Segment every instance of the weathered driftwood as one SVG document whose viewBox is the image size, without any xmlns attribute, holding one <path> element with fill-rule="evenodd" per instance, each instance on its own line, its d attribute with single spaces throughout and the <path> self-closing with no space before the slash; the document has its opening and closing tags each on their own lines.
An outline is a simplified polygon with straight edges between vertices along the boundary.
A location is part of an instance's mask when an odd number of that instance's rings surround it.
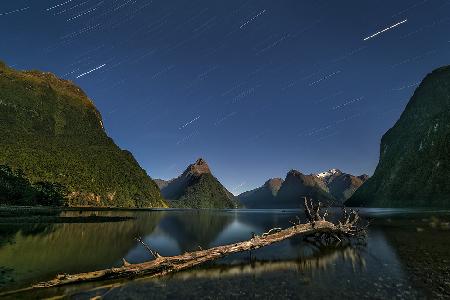
<svg viewBox="0 0 450 300">
<path fill-rule="evenodd" d="M 315 205 L 310 201 L 305 198 L 305 214 L 309 221 L 303 224 L 299 221 L 292 226 L 286 229 L 274 228 L 260 235 L 255 235 L 249 240 L 232 244 L 220 246 L 208 249 L 195 251 L 175 256 L 168 257 L 164 257 L 155 251 L 151 250 L 149 246 L 144 243 L 141 238 L 136 238 L 150 253 L 154 258 L 154 260 L 136 264 L 131 264 L 124 260 L 123 266 L 119 267 L 84 273 L 58 275 L 55 279 L 37 284 L 31 288 L 43 288 L 52 287 L 75 283 L 98 281 L 122 278 L 134 278 L 142 276 L 154 277 L 194 267 L 203 263 L 217 259 L 233 253 L 253 250 L 273 244 L 295 236 L 302 235 L 312 240 L 321 244 L 339 244 L 350 241 L 365 235 L 365 226 L 359 225 L 359 216 L 357 212 L 353 211 L 348 212 L 344 208 L 341 220 L 335 224 L 325 219 L 328 214 L 326 211 L 322 215 L 321 208 L 321 204 Z"/>
<path fill-rule="evenodd" d="M 318 249 L 318 253 L 306 256 L 300 259 L 275 261 L 271 260 L 266 261 L 262 260 L 244 262 L 239 264 L 218 264 L 199 269 L 194 272 L 181 272 L 177 273 L 175 278 L 183 280 L 196 279 L 222 279 L 226 277 L 234 277 L 238 275 L 257 275 L 269 272 L 282 271 L 282 272 L 293 271 L 304 273 L 310 271 L 321 270 L 326 271 L 330 268 L 334 268 L 337 261 L 342 259 L 346 262 L 352 265 L 353 269 L 360 268 L 365 268 L 365 261 L 358 248 L 348 245 L 335 247 L 334 251 L 331 249 Z M 98 295 L 100 299 L 104 295 L 115 289 L 119 289 L 128 283 L 125 280 L 112 282 L 110 281 L 82 291 L 82 295 Z M 56 295 L 52 295 L 53 299 L 60 299 L 58 297 L 77 298 L 78 291 L 72 294 L 66 290 L 60 289 Z M 135 280 L 147 280 L 144 276 Z M 308 281 L 307 275 L 304 280 Z"/>
</svg>

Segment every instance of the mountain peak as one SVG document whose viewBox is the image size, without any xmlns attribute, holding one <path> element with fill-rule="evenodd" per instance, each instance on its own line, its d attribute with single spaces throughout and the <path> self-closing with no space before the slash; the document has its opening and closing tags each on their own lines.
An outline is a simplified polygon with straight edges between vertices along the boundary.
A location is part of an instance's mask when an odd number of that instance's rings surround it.
<svg viewBox="0 0 450 300">
<path fill-rule="evenodd" d="M 363 181 L 367 181 L 369 179 L 369 175 L 365 174 L 363 174 L 357 177 Z"/>
<path fill-rule="evenodd" d="M 191 164 L 187 169 L 186 171 L 192 174 L 200 175 L 201 174 L 211 174 L 210 168 L 209 167 L 207 163 L 203 158 L 198 158 L 195 163 Z"/>
<path fill-rule="evenodd" d="M 338 169 L 330 169 L 330 170 L 316 174 L 317 177 L 326 180 L 332 176 L 336 175 L 340 175 L 344 173 Z"/>
<path fill-rule="evenodd" d="M 190 164 L 184 172 L 178 177 L 167 182 L 161 181 L 157 182 L 161 187 L 161 191 L 164 197 L 169 200 L 173 207 L 192 208 L 236 208 L 241 206 L 237 198 L 230 193 L 212 174 L 207 163 L 203 158 L 199 158 L 194 163 Z"/>
<path fill-rule="evenodd" d="M 207 165 L 206 161 L 202 158 L 198 158 L 195 163 L 195 165 Z"/>
<path fill-rule="evenodd" d="M 268 188 L 274 196 L 276 195 L 281 187 L 281 186 L 284 181 L 282 178 L 271 178 L 265 182 L 264 186 Z"/>
<path fill-rule="evenodd" d="M 281 184 L 283 181 L 283 179 L 281 178 L 272 178 L 268 180 L 265 183 L 265 185 L 281 185 Z"/>
<path fill-rule="evenodd" d="M 286 178 L 288 177 L 292 177 L 292 176 L 296 177 L 302 175 L 303 175 L 300 171 L 294 169 L 290 170 L 287 174 Z"/>
</svg>

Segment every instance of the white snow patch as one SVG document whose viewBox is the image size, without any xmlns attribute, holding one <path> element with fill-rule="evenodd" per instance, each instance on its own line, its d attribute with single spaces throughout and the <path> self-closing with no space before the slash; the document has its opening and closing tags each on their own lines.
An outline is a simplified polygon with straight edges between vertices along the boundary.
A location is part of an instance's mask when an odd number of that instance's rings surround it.
<svg viewBox="0 0 450 300">
<path fill-rule="evenodd" d="M 341 172 L 337 169 L 332 169 L 330 170 L 316 174 L 317 177 L 322 179 L 326 179 L 330 177 L 335 174 Z"/>
</svg>

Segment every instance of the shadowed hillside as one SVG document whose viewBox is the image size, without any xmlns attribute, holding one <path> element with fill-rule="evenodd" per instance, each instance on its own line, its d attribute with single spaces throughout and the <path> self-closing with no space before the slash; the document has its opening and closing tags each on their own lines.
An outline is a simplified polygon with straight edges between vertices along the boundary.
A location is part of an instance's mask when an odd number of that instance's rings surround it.
<svg viewBox="0 0 450 300">
<path fill-rule="evenodd" d="M 380 150 L 380 159 L 374 174 L 354 195 L 346 204 L 350 206 L 395 207 L 450 207 L 450 186 L 448 182 L 450 175 L 450 67 L 442 67 L 427 75 L 415 92 L 398 121 L 382 138 Z"/>
<path fill-rule="evenodd" d="M 212 174 L 206 161 L 200 158 L 193 164 L 189 165 L 187 169 L 178 177 L 169 181 L 156 180 L 160 187 L 162 195 L 175 207 L 188 208 L 236 208 L 240 206 L 238 199 L 225 188 Z"/>
<path fill-rule="evenodd" d="M 100 114 L 92 102 L 82 90 L 69 81 L 58 79 L 54 74 L 35 71 L 18 71 L 11 69 L 0 63 L 0 131 L 2 135 L 0 142 L 0 165 L 6 165 L 15 170 L 20 169 L 25 177 L 32 183 L 43 182 L 60 185 L 67 189 L 65 205 L 76 206 L 111 206 L 134 207 L 167 207 L 156 185 L 138 164 L 130 152 L 121 150 L 105 132 Z"/>
</svg>

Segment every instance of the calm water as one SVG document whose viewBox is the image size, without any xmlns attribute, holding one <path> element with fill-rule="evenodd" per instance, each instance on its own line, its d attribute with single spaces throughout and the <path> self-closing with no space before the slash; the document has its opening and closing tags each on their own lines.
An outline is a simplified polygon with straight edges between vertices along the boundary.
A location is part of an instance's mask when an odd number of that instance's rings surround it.
<svg viewBox="0 0 450 300">
<path fill-rule="evenodd" d="M 252 252 L 233 255 L 198 268 L 158 279 L 143 279 L 110 283 L 76 285 L 38 292 L 17 294 L 10 297 L 28 298 L 64 295 L 82 299 L 102 294 L 105 298 L 176 298 L 275 298 L 356 298 L 403 299 L 426 298 L 430 296 L 411 280 L 406 265 L 410 263 L 403 250 L 396 246 L 401 242 L 413 248 L 420 242 L 420 238 L 431 231 L 437 245 L 441 239 L 448 239 L 450 232 L 444 227 L 450 218 L 448 212 L 421 212 L 406 210 L 367 210 L 362 213 L 375 219 L 370 229 L 367 245 L 355 248 L 319 249 L 299 239 L 293 239 Z M 287 227 L 301 212 L 289 210 L 239 211 L 189 211 L 99 211 L 94 214 L 112 216 L 131 216 L 136 219 L 121 222 L 44 224 L 0 224 L 0 291 L 22 288 L 39 281 L 50 279 L 56 274 L 89 271 L 121 265 L 122 258 L 134 263 L 151 259 L 146 251 L 133 237 L 140 236 L 153 248 L 163 255 L 169 256 L 185 252 L 249 239 L 253 233 L 262 233 L 273 227 Z M 69 211 L 60 213 L 64 216 L 82 216 L 94 213 Z M 450 256 L 438 258 L 450 262 Z"/>
</svg>

